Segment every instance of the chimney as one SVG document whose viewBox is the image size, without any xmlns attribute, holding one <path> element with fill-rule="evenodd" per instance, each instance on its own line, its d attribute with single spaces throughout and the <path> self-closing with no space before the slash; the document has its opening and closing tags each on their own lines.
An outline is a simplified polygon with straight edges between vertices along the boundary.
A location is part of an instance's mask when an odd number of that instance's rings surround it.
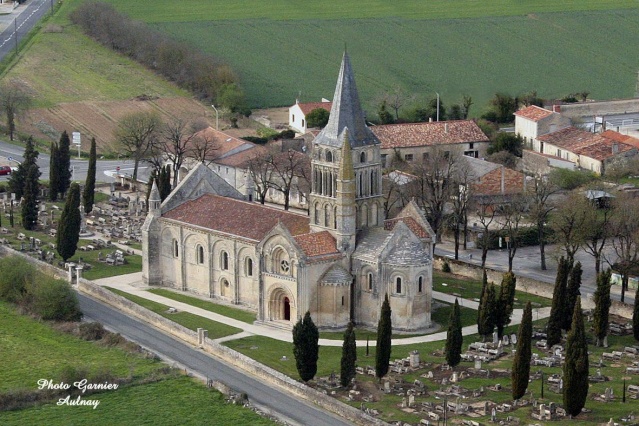
<svg viewBox="0 0 639 426">
<path fill-rule="evenodd" d="M 501 194 L 503 195 L 505 192 L 505 169 L 503 165 L 501 168 Z"/>
<path fill-rule="evenodd" d="M 558 113 L 562 112 L 561 111 L 561 105 L 559 105 L 555 104 L 554 106 L 553 104 L 553 112 Z"/>
</svg>

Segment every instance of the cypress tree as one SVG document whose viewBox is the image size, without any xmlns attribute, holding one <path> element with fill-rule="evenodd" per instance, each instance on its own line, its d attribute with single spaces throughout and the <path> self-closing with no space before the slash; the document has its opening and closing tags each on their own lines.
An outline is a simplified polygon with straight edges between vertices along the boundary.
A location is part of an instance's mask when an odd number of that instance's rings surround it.
<svg viewBox="0 0 639 426">
<path fill-rule="evenodd" d="M 562 319 L 564 319 L 562 329 L 570 330 L 572 321 L 572 317 L 568 313 L 574 311 L 574 307 L 577 299 L 580 295 L 580 288 L 582 277 L 582 266 L 580 262 L 576 262 L 570 271 L 566 289 L 566 295 L 565 299 L 566 305 L 564 309 L 565 314 Z"/>
<path fill-rule="evenodd" d="M 633 313 L 633 335 L 636 340 L 639 341 L 639 285 L 638 287 L 635 296 L 634 306 Z"/>
<path fill-rule="evenodd" d="M 447 338 L 445 348 L 445 354 L 447 363 L 452 367 L 456 366 L 460 363 L 463 341 L 461 319 L 460 309 L 457 298 L 449 319 L 449 327 L 447 333 Z"/>
<path fill-rule="evenodd" d="M 67 132 L 63 131 L 58 144 L 57 155 L 57 163 L 56 165 L 59 169 L 59 181 L 58 192 L 64 195 L 70 186 L 71 180 L 70 151 L 70 139 Z"/>
<path fill-rule="evenodd" d="M 578 415 L 584 406 L 588 393 L 588 377 L 589 371 L 588 348 L 585 332 L 580 297 L 576 301 L 572 319 L 571 329 L 567 336 L 566 351 L 566 355 L 563 378 L 564 383 L 563 390 L 563 404 L 566 411 L 569 415 L 574 416 Z"/>
<path fill-rule="evenodd" d="M 167 165 L 161 170 L 159 186 L 158 187 L 160 194 L 161 200 L 164 201 L 166 197 L 170 194 L 171 190 L 171 169 L 169 165 Z"/>
<path fill-rule="evenodd" d="M 83 192 L 83 200 L 84 210 L 87 215 L 92 211 L 94 202 L 95 189 L 96 175 L 96 165 L 97 161 L 96 144 L 95 138 L 92 138 L 91 143 L 88 168 L 86 180 L 85 185 Z"/>
<path fill-rule="evenodd" d="M 609 325 L 609 312 L 611 304 L 610 292 L 611 282 L 611 270 L 609 269 L 597 275 L 597 287 L 593 297 L 595 305 L 595 308 L 593 314 L 593 323 L 594 333 L 596 340 L 596 346 L 602 346 L 608 333 Z"/>
<path fill-rule="evenodd" d="M 532 352 L 531 342 L 532 338 L 532 307 L 529 301 L 525 307 L 523 314 L 522 321 L 519 326 L 517 337 L 517 345 L 511 373 L 512 389 L 512 396 L 515 400 L 519 399 L 524 395 L 529 383 L 530 367 Z"/>
<path fill-rule="evenodd" d="M 37 165 L 37 160 L 39 153 L 35 148 L 35 144 L 31 135 L 26 141 L 22 164 L 20 163 L 17 170 L 11 174 L 8 182 L 9 192 L 16 194 L 16 200 L 18 200 L 24 195 L 24 188 L 26 183 L 27 173 L 31 165 Z"/>
<path fill-rule="evenodd" d="M 49 200 L 53 202 L 57 201 L 58 197 L 60 184 L 59 181 L 59 166 L 57 165 L 58 155 L 58 147 L 56 143 L 52 141 L 50 149 L 49 188 Z"/>
<path fill-rule="evenodd" d="M 513 272 L 508 272 L 503 275 L 499 296 L 496 301 L 498 304 L 497 309 L 494 310 L 495 318 L 495 324 L 497 328 L 499 338 L 503 337 L 503 329 L 510 323 L 514 305 L 515 292 L 516 286 L 516 278 Z"/>
<path fill-rule="evenodd" d="M 80 203 L 80 188 L 78 184 L 74 183 L 68 192 L 64 208 L 60 217 L 57 231 L 56 240 L 57 252 L 65 262 L 76 253 L 81 224 Z"/>
<path fill-rule="evenodd" d="M 478 333 L 483 336 L 485 333 L 482 332 L 483 328 L 482 327 L 482 312 L 485 308 L 484 304 L 484 300 L 488 285 L 487 278 L 487 274 L 484 268 L 482 279 L 482 287 L 479 302 L 480 300 L 478 309 L 477 318 Z"/>
<path fill-rule="evenodd" d="M 566 287 L 569 269 L 568 271 L 569 264 L 567 260 L 562 256 L 559 261 L 558 268 L 553 296 L 551 311 L 547 326 L 547 343 L 549 347 L 559 343 L 561 340 L 561 332 L 563 324 L 563 317 L 567 314 L 565 310 L 566 306 Z"/>
<path fill-rule="evenodd" d="M 356 375 L 356 363 L 357 357 L 356 342 L 356 338 L 353 323 L 349 322 L 348 326 L 344 334 L 344 338 L 342 350 L 340 380 L 341 387 L 347 387 Z"/>
<path fill-rule="evenodd" d="M 22 222 L 23 227 L 27 230 L 32 230 L 36 228 L 38 216 L 37 199 L 39 187 L 39 179 L 40 173 L 37 164 L 33 164 L 28 167 L 25 183 L 22 206 L 21 210 Z"/>
<path fill-rule="evenodd" d="M 310 312 L 307 311 L 303 319 L 300 319 L 293 328 L 293 334 L 294 354 L 296 361 L 296 366 L 301 379 L 306 382 L 312 379 L 315 375 L 317 371 L 317 364 L 319 352 L 319 333 L 317 328 L 311 318 Z"/>
<path fill-rule="evenodd" d="M 493 333 L 495 326 L 495 287 L 494 284 L 490 286 L 486 285 L 486 290 L 482 289 L 482 296 L 479 307 L 478 316 L 478 331 L 484 338 Z"/>
<path fill-rule="evenodd" d="M 381 309 L 377 332 L 376 357 L 375 371 L 377 379 L 380 379 L 386 375 L 388 371 L 391 352 L 392 325 L 391 320 L 391 309 L 387 293 Z"/>
</svg>

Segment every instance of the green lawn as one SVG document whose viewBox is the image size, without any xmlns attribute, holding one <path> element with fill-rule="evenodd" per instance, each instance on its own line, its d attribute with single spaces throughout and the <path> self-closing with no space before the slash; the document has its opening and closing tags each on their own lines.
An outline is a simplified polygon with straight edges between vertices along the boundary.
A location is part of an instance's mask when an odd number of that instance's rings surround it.
<svg viewBox="0 0 639 426">
<path fill-rule="evenodd" d="M 459 295 L 465 299 L 478 301 L 480 297 L 482 285 L 481 281 L 474 280 L 457 275 L 437 271 L 433 271 L 433 290 L 449 294 L 454 294 Z M 532 304 L 533 308 L 538 307 L 544 307 L 551 306 L 551 299 L 537 296 L 517 289 L 515 296 L 515 309 L 523 309 L 529 300 Z M 500 283 L 495 283 L 499 292 Z"/>
<path fill-rule="evenodd" d="M 181 325 L 194 331 L 198 328 L 203 328 L 207 330 L 209 338 L 214 339 L 231 335 L 236 334 L 242 331 L 241 329 L 223 324 L 215 321 L 186 312 L 168 313 L 169 306 L 152 301 L 109 287 L 103 287 L 128 299 L 133 302 L 162 316 Z"/>
<path fill-rule="evenodd" d="M 162 366 L 155 361 L 131 355 L 117 348 L 105 348 L 52 329 L 44 323 L 16 313 L 15 309 L 4 302 L 0 302 L 0 372 L 0 392 L 18 388 L 35 389 L 37 380 L 44 378 L 58 380 L 63 369 L 71 366 L 87 370 L 91 375 L 100 371 L 109 370 L 118 377 L 137 376 L 144 375 Z"/>
<path fill-rule="evenodd" d="M 418 0 L 398 0 L 391 2 L 380 0 L 351 1 L 345 0 L 320 0 L 309 3 L 302 3 L 290 0 L 272 0 L 268 2 L 257 0 L 238 0 L 231 4 L 223 0 L 191 0 L 187 6 L 167 0 L 156 0 L 152 9 L 142 2 L 129 2 L 125 0 L 109 0 L 107 1 L 136 19 L 148 22 L 183 22 L 251 19 L 294 20 L 319 19 L 361 19 L 395 17 L 414 19 L 468 18 L 474 17 L 514 16 L 531 13 L 603 10 L 637 8 L 637 1 L 627 0 L 571 0 L 560 2 L 537 0 L 523 2 L 515 0 L 496 0 L 486 3 L 469 0 L 457 0 L 453 2 L 445 0 L 430 0 L 426 2 Z"/>
<path fill-rule="evenodd" d="M 218 304 L 169 290 L 165 289 L 151 289 L 149 292 L 197 307 L 244 322 L 252 325 L 256 318 L 256 314 L 240 309 Z"/>
<path fill-rule="evenodd" d="M 252 411 L 239 406 L 225 403 L 223 395 L 185 376 L 144 385 L 128 386 L 111 391 L 92 395 L 85 399 L 98 399 L 101 403 L 94 409 L 88 406 L 80 407 L 59 406 L 52 404 L 11 412 L 0 412 L 0 423 L 4 425 L 59 425 L 80 424 L 103 425 L 107 426 L 116 425 L 145 424 L 152 425 L 199 425 L 208 424 L 265 425 L 274 424 L 270 420 L 260 417 Z"/>
</svg>

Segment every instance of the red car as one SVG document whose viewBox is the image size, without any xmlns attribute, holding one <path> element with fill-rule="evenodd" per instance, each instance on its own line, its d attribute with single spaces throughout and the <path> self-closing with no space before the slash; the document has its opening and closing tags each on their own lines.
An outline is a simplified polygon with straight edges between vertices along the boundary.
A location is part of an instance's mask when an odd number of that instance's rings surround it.
<svg viewBox="0 0 639 426">
<path fill-rule="evenodd" d="M 10 166 L 0 166 L 0 175 L 7 175 L 11 174 L 12 170 Z"/>
</svg>

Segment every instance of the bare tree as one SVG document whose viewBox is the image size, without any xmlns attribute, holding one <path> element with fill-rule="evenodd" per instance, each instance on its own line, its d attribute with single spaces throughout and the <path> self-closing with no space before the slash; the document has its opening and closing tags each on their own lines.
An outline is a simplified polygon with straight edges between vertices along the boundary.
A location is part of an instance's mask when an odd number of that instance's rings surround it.
<svg viewBox="0 0 639 426">
<path fill-rule="evenodd" d="M 623 303 L 625 299 L 625 293 L 628 289 L 629 276 L 632 270 L 639 266 L 639 217 L 636 212 L 639 211 L 639 200 L 624 194 L 617 197 L 615 203 L 617 204 L 616 213 L 612 224 L 614 239 L 612 240 L 615 253 L 618 259 L 611 267 L 622 275 L 622 281 L 621 302 Z"/>
<path fill-rule="evenodd" d="M 441 242 L 441 236 L 445 219 L 445 208 L 450 199 L 456 184 L 454 180 L 456 161 L 456 157 L 440 149 L 434 149 L 429 157 L 421 163 L 416 164 L 412 169 L 412 172 L 417 178 L 412 182 L 410 191 L 418 204 L 426 213 L 428 220 L 437 236 L 437 242 Z"/>
<path fill-rule="evenodd" d="M 560 190 L 547 176 L 536 173 L 527 188 L 526 193 L 529 199 L 530 216 L 531 222 L 536 223 L 540 250 L 540 265 L 542 270 L 547 270 L 545 250 L 546 242 L 546 227 L 551 213 L 555 207 L 551 202 L 551 197 Z"/>
<path fill-rule="evenodd" d="M 300 152 L 290 149 L 281 152 L 275 151 L 266 156 L 268 166 L 272 168 L 273 172 L 272 176 L 274 177 L 270 183 L 271 187 L 281 192 L 284 196 L 284 209 L 289 211 L 290 203 L 290 195 L 296 184 L 298 179 L 306 179 L 307 183 L 310 172 L 310 158 Z"/>
<path fill-rule="evenodd" d="M 508 272 L 512 272 L 513 261 L 519 244 L 519 240 L 518 236 L 520 227 L 524 219 L 524 214 L 528 207 L 527 198 L 523 195 L 514 195 L 509 202 L 503 206 L 504 217 L 503 228 L 507 231 L 506 242 L 508 253 Z"/>
<path fill-rule="evenodd" d="M 216 141 L 214 137 L 204 130 L 196 133 L 190 141 L 190 155 L 198 162 L 208 165 L 213 161 L 215 152 L 220 149 L 220 144 Z"/>
<path fill-rule="evenodd" d="M 161 131 L 161 141 L 160 145 L 165 157 L 172 163 L 173 179 L 173 187 L 177 186 L 179 171 L 184 161 L 190 154 L 192 147 L 192 141 L 196 136 L 196 132 L 192 124 L 180 118 L 176 118 L 171 121 L 163 125 Z"/>
<path fill-rule="evenodd" d="M 157 134 L 162 122 L 155 112 L 135 112 L 125 116 L 119 121 L 118 126 L 115 132 L 115 138 L 121 150 L 133 158 L 134 162 L 134 167 L 132 179 L 137 181 L 138 168 L 140 161 L 144 159 L 153 149 L 157 141 Z"/>
<path fill-rule="evenodd" d="M 607 205 L 600 207 L 597 206 L 584 197 L 579 205 L 574 206 L 575 209 L 583 210 L 585 214 L 582 231 L 583 239 L 583 249 L 595 258 L 595 269 L 597 276 L 601 271 L 601 265 L 603 257 L 603 250 L 606 244 L 613 235 L 612 223 L 616 210 L 614 205 Z"/>
<path fill-rule="evenodd" d="M 13 79 L 0 84 L 0 108 L 6 117 L 8 130 L 11 142 L 14 140 L 15 126 L 15 118 L 30 107 L 32 100 L 25 85 L 18 80 Z"/>
<path fill-rule="evenodd" d="M 271 183 L 273 179 L 274 171 L 270 164 L 271 159 L 267 158 L 272 154 L 266 153 L 260 149 L 255 149 L 256 153 L 248 160 L 247 166 L 257 197 L 261 204 L 265 204 L 267 193 L 271 187 Z"/>
<path fill-rule="evenodd" d="M 497 197 L 488 195 L 484 196 L 477 196 L 473 197 L 473 204 L 476 205 L 478 219 L 482 229 L 479 240 L 482 248 L 481 264 L 483 269 L 485 266 L 490 243 L 490 228 L 495 221 L 497 210 Z"/>
<path fill-rule="evenodd" d="M 409 199 L 406 194 L 405 187 L 409 182 L 410 176 L 402 175 L 407 177 L 406 181 L 400 175 L 391 173 L 383 178 L 382 184 L 384 196 L 384 217 L 391 217 L 391 213 L 396 207 L 401 209 L 408 203 Z"/>
<path fill-rule="evenodd" d="M 452 200 L 452 213 L 449 217 L 452 222 L 452 227 L 454 236 L 455 254 L 455 259 L 459 259 L 460 236 L 463 236 L 463 248 L 466 249 L 468 214 L 469 203 L 472 196 L 472 187 L 471 182 L 475 179 L 470 167 L 463 167 L 463 163 L 459 165 L 461 166 L 456 168 L 454 177 L 456 185 L 452 189 L 453 193 Z"/>
<path fill-rule="evenodd" d="M 414 96 L 408 94 L 399 86 L 395 86 L 392 90 L 385 93 L 383 99 L 389 107 L 393 109 L 395 113 L 395 119 L 398 120 L 399 118 L 399 110 L 405 105 L 409 103 L 414 100 Z"/>
<path fill-rule="evenodd" d="M 552 216 L 551 221 L 551 227 L 562 243 L 566 254 L 567 260 L 570 264 L 574 263 L 574 255 L 584 243 L 584 236 L 582 232 L 587 215 L 585 211 L 575 208 L 583 202 L 584 196 L 578 193 L 571 193 L 566 199 L 559 203 Z"/>
</svg>

